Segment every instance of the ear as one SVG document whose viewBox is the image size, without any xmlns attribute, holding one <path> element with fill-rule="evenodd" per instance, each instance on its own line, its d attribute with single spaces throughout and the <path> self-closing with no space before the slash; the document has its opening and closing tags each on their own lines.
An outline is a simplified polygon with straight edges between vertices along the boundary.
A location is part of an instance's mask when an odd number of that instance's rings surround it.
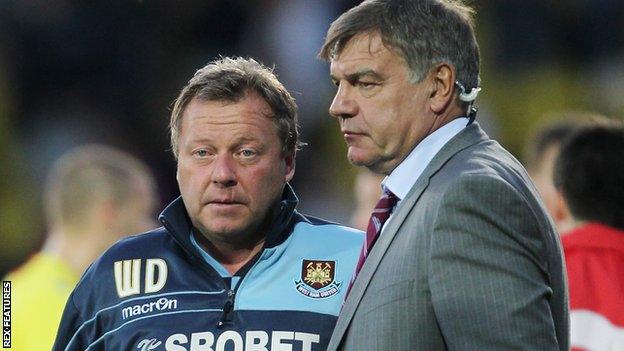
<svg viewBox="0 0 624 351">
<path fill-rule="evenodd" d="M 97 202 L 94 206 L 95 215 L 99 224 L 104 228 L 111 229 L 116 222 L 119 214 L 118 209 L 114 202 L 109 200 L 103 200 Z"/>
<path fill-rule="evenodd" d="M 432 91 L 430 95 L 430 105 L 433 113 L 440 114 L 446 110 L 453 100 L 454 97 L 456 76 L 454 67 L 446 63 L 441 63 L 434 67 L 430 73 L 430 76 L 432 80 Z"/>
<path fill-rule="evenodd" d="M 553 216 L 556 223 L 563 223 L 571 221 L 572 217 L 568 206 L 563 195 L 558 188 L 555 193 L 556 212 Z"/>
<path fill-rule="evenodd" d="M 555 222 L 560 235 L 564 236 L 583 223 L 583 221 L 581 221 L 572 214 L 568 205 L 565 199 L 560 191 L 557 191 L 557 213 Z"/>
<path fill-rule="evenodd" d="M 284 158 L 285 169 L 284 167 L 284 169 L 285 181 L 288 182 L 293 178 L 295 170 L 295 153 L 294 151 L 292 152 L 288 152 Z"/>
</svg>

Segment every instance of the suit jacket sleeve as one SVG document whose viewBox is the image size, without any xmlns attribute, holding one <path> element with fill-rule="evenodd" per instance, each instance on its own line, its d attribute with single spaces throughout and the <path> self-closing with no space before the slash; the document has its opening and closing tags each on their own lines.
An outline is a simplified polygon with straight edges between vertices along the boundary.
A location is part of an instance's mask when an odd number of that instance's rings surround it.
<svg viewBox="0 0 624 351">
<path fill-rule="evenodd" d="M 458 178 L 443 195 L 431 239 L 431 265 L 428 272 L 433 306 L 437 320 L 449 350 L 558 350 L 555 328 L 549 302 L 552 291 L 550 285 L 547 261 L 546 228 L 540 225 L 527 197 L 528 191 L 524 194 L 521 189 L 498 177 L 485 175 L 469 175 Z"/>
</svg>

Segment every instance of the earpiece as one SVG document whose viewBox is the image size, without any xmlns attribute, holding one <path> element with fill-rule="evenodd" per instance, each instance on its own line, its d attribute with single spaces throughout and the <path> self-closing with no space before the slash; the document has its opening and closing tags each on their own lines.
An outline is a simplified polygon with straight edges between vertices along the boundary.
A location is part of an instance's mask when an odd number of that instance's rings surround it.
<svg viewBox="0 0 624 351">
<path fill-rule="evenodd" d="M 460 90 L 459 97 L 461 101 L 466 102 L 473 102 L 477 97 L 477 96 L 481 90 L 481 88 L 480 87 L 472 88 L 467 94 L 465 87 L 458 81 L 454 82 Z"/>
<path fill-rule="evenodd" d="M 459 97 L 460 100 L 468 103 L 468 109 L 467 113 L 469 118 L 469 124 L 473 122 L 476 116 L 478 109 L 474 104 L 475 101 L 481 89 L 480 87 L 476 87 L 471 89 L 467 94 L 465 87 L 458 81 L 456 81 L 455 84 L 460 90 Z"/>
</svg>

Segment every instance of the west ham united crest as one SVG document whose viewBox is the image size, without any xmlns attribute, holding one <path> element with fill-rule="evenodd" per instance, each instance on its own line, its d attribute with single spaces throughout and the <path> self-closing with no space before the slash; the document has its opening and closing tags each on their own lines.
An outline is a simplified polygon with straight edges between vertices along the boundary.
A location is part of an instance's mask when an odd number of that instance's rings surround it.
<svg viewBox="0 0 624 351">
<path fill-rule="evenodd" d="M 297 291 L 306 296 L 312 298 L 327 298 L 333 296 L 340 290 L 341 282 L 335 282 L 335 269 L 336 265 L 334 261 L 302 260 L 301 278 L 295 281 Z"/>
</svg>

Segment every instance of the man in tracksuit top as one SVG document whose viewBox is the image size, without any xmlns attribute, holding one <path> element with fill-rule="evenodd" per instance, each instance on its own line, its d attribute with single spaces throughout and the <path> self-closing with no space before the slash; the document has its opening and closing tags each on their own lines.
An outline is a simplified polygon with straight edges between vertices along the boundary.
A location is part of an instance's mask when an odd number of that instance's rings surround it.
<svg viewBox="0 0 624 351">
<path fill-rule="evenodd" d="M 326 348 L 357 260 L 364 236 L 358 231 L 304 216 L 294 210 L 298 200 L 287 182 L 293 178 L 298 138 L 295 101 L 270 70 L 253 60 L 224 58 L 211 63 L 198 71 L 181 92 L 174 105 L 170 124 L 172 149 L 178 161 L 177 174 L 181 195 L 160 214 L 161 228 L 120 241 L 90 266 L 68 300 L 53 350 L 155 350 L 312 351 Z"/>
</svg>

